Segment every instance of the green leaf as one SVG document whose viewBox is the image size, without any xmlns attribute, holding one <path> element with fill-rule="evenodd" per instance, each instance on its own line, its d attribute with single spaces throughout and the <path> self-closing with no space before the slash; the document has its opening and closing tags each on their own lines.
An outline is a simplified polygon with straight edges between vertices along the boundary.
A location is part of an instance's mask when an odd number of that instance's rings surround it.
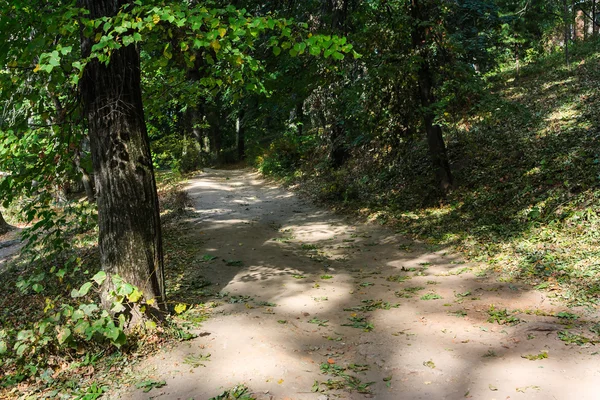
<svg viewBox="0 0 600 400">
<path fill-rule="evenodd" d="M 276 46 L 277 47 L 273 47 L 273 52 L 275 56 L 277 56 L 281 53 L 282 49 L 281 48 Z"/>
<path fill-rule="evenodd" d="M 32 289 L 37 293 L 43 292 L 44 288 L 42 285 L 36 283 L 37 284 L 32 285 Z"/>
<path fill-rule="evenodd" d="M 92 283 L 90 282 L 85 282 L 81 287 L 79 290 L 79 296 L 77 297 L 82 297 L 86 295 L 88 293 L 92 286 Z"/>
<path fill-rule="evenodd" d="M 338 52 L 334 52 L 332 55 L 332 59 L 333 58 L 337 60 L 342 60 L 344 59 L 344 55 L 343 54 Z"/>
<path fill-rule="evenodd" d="M 105 280 L 107 276 L 106 272 L 102 271 L 100 271 L 96 273 L 91 279 L 96 282 L 99 286 L 102 285 Z"/>
<path fill-rule="evenodd" d="M 143 294 L 138 288 L 134 288 L 134 289 L 127 297 L 129 301 L 129 302 L 134 303 L 138 302 L 143 296 Z"/>
<path fill-rule="evenodd" d="M 0 354 L 3 354 L 7 352 L 7 345 L 6 341 L 2 340 L 0 340 Z"/>
<path fill-rule="evenodd" d="M 175 306 L 174 310 L 176 314 L 180 314 L 184 312 L 187 308 L 188 307 L 184 304 L 180 303 Z"/>
<path fill-rule="evenodd" d="M 59 345 L 64 343 L 70 338 L 72 334 L 71 330 L 67 327 L 61 327 L 63 328 L 59 328 L 57 337 Z"/>
</svg>

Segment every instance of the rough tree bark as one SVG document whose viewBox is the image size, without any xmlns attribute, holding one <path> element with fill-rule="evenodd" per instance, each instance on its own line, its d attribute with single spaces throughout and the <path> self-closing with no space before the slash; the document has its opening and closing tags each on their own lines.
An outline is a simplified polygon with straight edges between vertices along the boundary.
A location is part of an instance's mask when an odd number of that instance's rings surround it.
<svg viewBox="0 0 600 400">
<path fill-rule="evenodd" d="M 88 126 L 92 158 L 95 174 L 98 213 L 100 258 L 102 267 L 108 274 L 118 274 L 127 282 L 139 287 L 146 299 L 156 299 L 158 308 L 164 308 L 165 295 L 161 230 L 157 193 L 143 109 L 140 82 L 140 64 L 139 51 L 136 46 L 130 45 L 113 51 L 108 66 L 94 60 L 86 65 L 80 84 L 80 91 Z M 78 5 L 88 10 L 90 19 L 115 15 L 128 0 L 78 0 Z M 82 37 L 82 52 L 84 57 L 89 56 L 93 42 L 91 38 Z M 103 289 L 103 302 L 108 305 L 107 294 L 111 289 L 112 281 L 107 279 Z"/>
<path fill-rule="evenodd" d="M 433 90 L 433 79 L 431 70 L 427 60 L 427 51 L 428 27 L 421 22 L 427 19 L 427 12 L 424 8 L 421 0 L 412 0 L 411 6 L 411 10 L 413 21 L 413 26 L 411 34 L 413 47 L 421 59 L 418 72 L 418 94 L 419 100 L 423 109 L 423 120 L 425 127 L 429 149 L 436 177 L 437 184 L 440 190 L 445 193 L 450 189 L 453 183 L 453 179 L 448 159 L 441 126 L 434 123 L 435 115 L 432 106 L 436 101 Z"/>
</svg>

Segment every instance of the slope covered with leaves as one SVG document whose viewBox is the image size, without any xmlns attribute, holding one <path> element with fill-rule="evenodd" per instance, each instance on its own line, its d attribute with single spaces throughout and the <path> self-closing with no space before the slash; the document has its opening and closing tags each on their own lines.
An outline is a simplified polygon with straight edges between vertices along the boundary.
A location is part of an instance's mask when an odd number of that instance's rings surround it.
<svg viewBox="0 0 600 400">
<path fill-rule="evenodd" d="M 431 191 L 432 183 L 424 142 L 402 143 L 395 147 L 372 140 L 351 149 L 352 156 L 342 168 L 333 170 L 325 156 L 327 149 L 319 144 L 318 135 L 292 138 L 275 143 L 257 163 L 264 172 L 285 177 L 315 197 L 380 220 L 394 223 L 400 233 L 422 239 L 433 246 L 452 246 L 483 265 L 481 273 L 497 273 L 502 280 L 523 280 L 555 294 L 573 304 L 598 303 L 600 264 L 599 236 L 600 158 L 600 123 L 599 110 L 600 57 L 598 42 L 586 42 L 575 47 L 570 68 L 564 65 L 564 55 L 557 53 L 517 70 L 508 68 L 485 77 L 486 86 L 482 96 L 464 116 L 454 115 L 446 128 L 449 154 L 457 184 L 453 191 L 442 201 Z"/>
</svg>

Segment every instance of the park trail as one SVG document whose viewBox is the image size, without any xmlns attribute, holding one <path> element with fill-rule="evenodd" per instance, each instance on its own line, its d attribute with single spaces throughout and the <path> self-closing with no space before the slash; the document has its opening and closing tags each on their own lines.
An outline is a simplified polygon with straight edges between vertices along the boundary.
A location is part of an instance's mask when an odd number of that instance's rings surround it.
<svg viewBox="0 0 600 400">
<path fill-rule="evenodd" d="M 565 308 L 541 292 L 520 284 L 499 282 L 492 276 L 482 275 L 477 265 L 464 262 L 458 254 L 407 239 L 376 223 L 358 223 L 351 217 L 337 215 L 317 206 L 248 169 L 228 170 L 207 169 L 190 180 L 186 190 L 194 203 L 187 234 L 196 237 L 200 250 L 197 262 L 188 266 L 213 283 L 210 289 L 221 294 L 211 316 L 196 331 L 196 338 L 162 350 L 141 364 L 153 379 L 166 381 L 166 385 L 146 392 L 133 386 L 117 395 L 128 399 L 209 399 L 241 383 L 258 399 L 490 399 L 600 399 L 600 356 L 593 344 L 568 344 L 558 338 L 575 312 L 584 323 L 579 333 L 590 334 L 586 327 L 598 320 L 592 311 Z M 561 311 L 567 319 L 554 317 Z"/>
</svg>

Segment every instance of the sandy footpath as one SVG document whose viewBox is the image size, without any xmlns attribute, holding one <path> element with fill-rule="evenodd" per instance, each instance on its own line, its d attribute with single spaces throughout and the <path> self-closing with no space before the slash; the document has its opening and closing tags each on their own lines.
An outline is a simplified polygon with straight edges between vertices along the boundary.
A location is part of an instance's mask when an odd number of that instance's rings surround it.
<svg viewBox="0 0 600 400">
<path fill-rule="evenodd" d="M 164 379 L 168 385 L 146 393 L 133 389 L 118 397 L 130 399 L 210 399 L 237 384 L 246 384 L 258 399 L 467 399 L 600 399 L 600 348 L 590 345 L 566 344 L 557 337 L 569 322 L 553 316 L 560 311 L 575 313 L 589 323 L 571 329 L 572 333 L 595 337 L 587 328 L 597 321 L 597 312 L 569 309 L 553 303 L 545 294 L 520 285 L 498 282 L 492 277 L 476 276 L 478 269 L 446 250 L 429 251 L 426 245 L 412 242 L 377 224 L 361 224 L 319 208 L 276 185 L 262 180 L 257 173 L 247 170 L 208 170 L 189 181 L 188 191 L 196 210 L 190 221 L 203 253 L 218 257 L 208 262 L 200 259 L 190 267 L 214 284 L 209 289 L 229 293 L 221 299 L 211 318 L 202 324 L 198 337 L 153 356 L 144 363 L 156 379 Z M 513 315 L 522 321 L 516 325 L 487 322 L 491 305 L 497 310 L 522 310 Z M 187 356 L 211 356 L 197 368 L 184 361 Z M 321 383 L 313 393 L 314 384 L 330 380 L 331 390 Z M 547 358 L 531 360 L 523 357 L 547 354 Z"/>
</svg>

